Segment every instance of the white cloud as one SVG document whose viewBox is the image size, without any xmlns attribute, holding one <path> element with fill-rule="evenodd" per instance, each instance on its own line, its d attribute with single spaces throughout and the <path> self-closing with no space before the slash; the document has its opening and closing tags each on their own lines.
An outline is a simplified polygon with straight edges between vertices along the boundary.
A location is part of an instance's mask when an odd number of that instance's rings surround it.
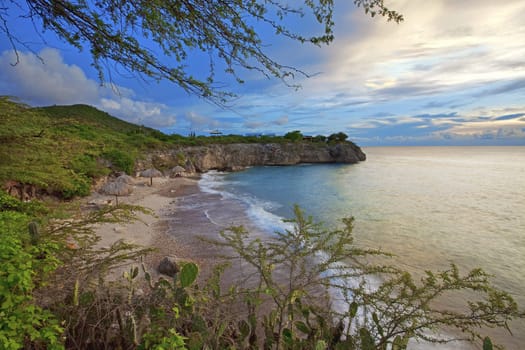
<svg viewBox="0 0 525 350">
<path fill-rule="evenodd" d="M 200 114 L 192 111 L 185 114 L 184 119 L 189 123 L 192 130 L 205 131 L 209 131 L 209 130 L 224 126 L 218 121 L 214 119 Z"/>
<path fill-rule="evenodd" d="M 486 0 L 468 0 L 459 2 L 451 0 L 416 1 L 412 0 L 391 1 L 388 5 L 404 14 L 406 20 L 400 24 L 394 24 L 383 19 L 370 20 L 359 11 L 355 11 L 338 22 L 348 23 L 357 29 L 336 34 L 336 40 L 326 51 L 326 65 L 320 69 L 323 73 L 314 79 L 315 83 L 307 85 L 310 94 L 323 95 L 325 91 L 338 92 L 349 92 L 357 96 L 390 97 L 397 92 L 396 98 L 405 98 L 425 93 L 457 92 L 470 87 L 525 77 L 525 67 L 523 63 L 525 35 L 525 2 L 518 0 L 508 0 L 502 3 Z"/>
<path fill-rule="evenodd" d="M 0 87 L 2 93 L 16 96 L 30 103 L 37 104 L 58 104 L 81 103 L 92 104 L 98 101 L 100 88 L 96 82 L 89 80 L 78 66 L 66 64 L 57 50 L 51 49 L 43 49 L 37 57 L 34 53 L 19 52 L 19 62 L 15 65 L 17 59 L 13 50 L 5 51 L 0 55 L 0 69 L 2 80 Z"/>
<path fill-rule="evenodd" d="M 19 62 L 13 66 L 17 59 L 15 53 L 11 50 L 5 51 L 0 54 L 0 73 L 3 78 L 0 82 L 0 94 L 15 96 L 30 104 L 37 105 L 66 104 L 77 104 L 82 103 L 92 105 L 118 117 L 134 123 L 141 124 L 155 128 L 170 127 L 176 124 L 176 118 L 169 111 L 168 105 L 134 99 L 134 92 L 128 88 L 117 86 L 103 86 L 87 77 L 79 66 L 65 63 L 58 50 L 46 48 L 37 55 L 26 52 L 19 52 Z"/>
<path fill-rule="evenodd" d="M 462 136 L 481 137 L 490 135 L 496 137 L 522 138 L 525 139 L 525 121 L 521 120 L 521 116 L 518 117 L 502 120 L 477 120 L 458 122 L 453 126 L 445 131 L 447 133 L 458 136 Z M 496 117 L 490 119 L 495 119 Z"/>
<path fill-rule="evenodd" d="M 171 127 L 176 124 L 176 117 L 167 114 L 168 106 L 162 104 L 145 102 L 141 101 L 137 101 L 123 97 L 119 99 L 112 99 L 102 98 L 100 101 L 100 107 L 109 113 L 114 115 L 118 115 L 133 123 L 141 125 L 141 124 L 156 128 Z"/>
</svg>

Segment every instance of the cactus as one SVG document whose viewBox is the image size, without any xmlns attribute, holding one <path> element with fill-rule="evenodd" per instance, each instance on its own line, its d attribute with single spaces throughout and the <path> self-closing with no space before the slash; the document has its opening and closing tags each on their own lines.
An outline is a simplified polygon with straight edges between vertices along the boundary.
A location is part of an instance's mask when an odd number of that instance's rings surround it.
<svg viewBox="0 0 525 350">
<path fill-rule="evenodd" d="M 133 314 L 130 315 L 130 320 L 131 336 L 133 340 L 133 344 L 135 345 L 139 345 L 139 342 L 137 332 L 137 326 L 135 318 Z"/>
<path fill-rule="evenodd" d="M 74 289 L 73 294 L 73 305 L 75 306 L 79 306 L 79 281 L 78 277 L 75 281 Z"/>
<path fill-rule="evenodd" d="M 180 273 L 180 277 L 181 287 L 184 288 L 189 287 L 196 279 L 198 275 L 198 266 L 194 263 L 188 263 L 183 266 L 181 271 Z"/>
<path fill-rule="evenodd" d="M 33 221 L 28 224 L 29 235 L 30 233 L 31 244 L 34 245 L 38 244 L 38 243 L 40 239 L 40 235 L 39 228 L 36 222 Z"/>
</svg>

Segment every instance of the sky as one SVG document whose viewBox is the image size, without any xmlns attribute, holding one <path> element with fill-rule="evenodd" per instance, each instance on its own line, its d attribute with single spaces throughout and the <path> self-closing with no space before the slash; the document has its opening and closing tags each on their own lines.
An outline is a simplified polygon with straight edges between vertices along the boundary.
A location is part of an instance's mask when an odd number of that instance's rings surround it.
<svg viewBox="0 0 525 350">
<path fill-rule="evenodd" d="M 226 86 L 238 96 L 223 108 L 188 94 L 172 83 L 144 81 L 113 67 L 113 87 L 102 84 L 91 64 L 88 49 L 82 52 L 57 40 L 52 34 L 44 34 L 45 43 L 36 33 L 33 24 L 12 19 L 13 32 L 29 42 L 34 52 L 19 47 L 20 62 L 14 67 L 15 55 L 4 33 L 0 31 L 0 95 L 16 96 L 20 101 L 36 106 L 59 104 L 89 104 L 127 121 L 152 127 L 167 133 L 187 135 L 191 132 L 205 135 L 214 129 L 229 134 L 281 134 L 298 129 L 307 135 L 326 135 L 342 131 L 349 135 L 350 139 L 363 146 L 420 145 L 525 145 L 525 0 L 431 0 L 392 0 L 385 3 L 404 15 L 404 22 L 397 24 L 378 18 L 370 18 L 346 1 L 335 0 L 335 41 L 328 46 L 318 47 L 290 42 L 273 36 L 265 35 L 265 46 L 276 60 L 309 73 L 311 77 L 296 77 L 301 89 L 288 88 L 280 81 L 249 72 L 243 76 L 247 83 Z M 295 21 L 289 25 L 310 29 L 311 23 Z"/>
</svg>

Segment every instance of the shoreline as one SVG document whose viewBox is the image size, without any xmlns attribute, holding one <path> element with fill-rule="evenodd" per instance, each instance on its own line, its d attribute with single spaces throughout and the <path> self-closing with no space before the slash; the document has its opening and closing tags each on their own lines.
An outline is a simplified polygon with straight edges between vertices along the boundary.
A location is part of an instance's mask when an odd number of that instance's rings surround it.
<svg viewBox="0 0 525 350">
<path fill-rule="evenodd" d="M 220 255 L 226 253 L 225 249 L 202 241 L 197 237 L 217 238 L 220 230 L 235 225 L 243 225 L 253 234 L 261 232 L 251 221 L 242 205 L 235 201 L 224 197 L 220 194 L 203 191 L 199 185 L 199 178 L 181 178 L 153 178 L 153 186 L 149 187 L 149 179 L 138 178 L 135 192 L 130 197 L 120 197 L 118 202 L 140 205 L 152 209 L 157 216 L 145 218 L 139 215 L 146 224 L 138 221 L 128 224 L 105 224 L 97 229 L 97 234 L 104 235 L 103 242 L 115 241 L 122 238 L 145 247 L 152 247 L 158 250 L 147 255 L 144 261 L 153 277 L 158 277 L 157 265 L 164 256 L 172 256 L 178 261 L 193 261 L 199 266 L 199 280 L 205 279 L 211 273 L 213 266 L 221 261 Z M 507 334 L 498 330 L 488 330 L 488 334 L 496 341 L 506 345 L 511 350 L 521 337 L 509 338 Z M 222 282 L 226 283 L 242 277 L 242 270 L 234 268 L 228 270 Z M 411 344 L 413 349 L 428 349 L 432 348 L 428 343 Z M 141 265 L 139 261 L 127 264 L 120 272 L 129 270 L 130 266 Z M 466 343 L 460 343 L 462 349 L 470 349 L 473 345 Z M 113 196 L 96 195 L 102 199 L 114 199 Z M 517 320 L 515 325 L 522 324 Z"/>
<path fill-rule="evenodd" d="M 153 276 L 159 276 L 157 269 L 158 263 L 166 256 L 174 257 L 178 260 L 192 261 L 191 257 L 185 253 L 185 249 L 168 233 L 171 216 L 177 209 L 177 198 L 182 197 L 191 192 L 199 192 L 198 183 L 199 177 L 178 177 L 176 178 L 155 178 L 151 187 L 147 178 L 136 178 L 133 187 L 133 193 L 128 196 L 119 196 L 119 203 L 138 205 L 151 210 L 153 215 L 138 213 L 137 220 L 130 222 L 96 224 L 94 232 L 101 239 L 96 243 L 96 248 L 107 248 L 119 240 L 146 248 L 152 248 L 155 250 L 144 256 L 144 264 Z M 94 192 L 87 199 L 87 203 L 96 205 L 114 203 L 114 196 Z M 117 279 L 132 266 L 139 266 L 142 262 L 138 259 L 126 263 L 112 270 L 111 275 L 113 279 Z"/>
</svg>

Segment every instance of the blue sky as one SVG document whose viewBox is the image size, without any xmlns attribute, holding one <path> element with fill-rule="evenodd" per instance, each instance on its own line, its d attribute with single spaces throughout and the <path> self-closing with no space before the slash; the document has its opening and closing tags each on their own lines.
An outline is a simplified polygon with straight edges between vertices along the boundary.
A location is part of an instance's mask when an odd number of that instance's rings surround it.
<svg viewBox="0 0 525 350">
<path fill-rule="evenodd" d="M 283 134 L 294 129 L 313 135 L 343 131 L 361 145 L 525 145 L 525 15 L 525 2 L 521 0 L 494 1 L 490 0 L 394 0 L 386 3 L 404 14 L 405 21 L 400 24 L 389 23 L 382 19 L 372 19 L 342 1 L 336 1 L 336 39 L 330 46 L 320 48 L 294 43 L 265 34 L 269 52 L 281 63 L 294 66 L 314 76 L 310 78 L 298 77 L 297 81 L 302 87 L 296 90 L 252 72 L 242 75 L 246 82 L 242 85 L 228 84 L 227 88 L 239 95 L 225 110 L 186 93 L 169 82 L 156 83 L 137 79 L 115 67 L 111 76 L 119 91 L 100 84 L 96 73 L 90 65 L 89 55 L 58 41 L 52 35 L 45 35 L 45 45 L 35 34 L 32 25 L 13 22 L 15 33 L 26 38 L 43 61 L 33 53 L 20 49 L 20 63 L 13 68 L 14 55 L 6 38 L 0 35 L 0 95 L 13 95 L 32 105 L 88 103 L 125 120 L 157 128 L 165 132 L 187 135 L 191 130 L 204 135 L 215 128 L 225 133 L 270 133 Z M 292 25 L 310 28 L 310 24 L 296 22 Z"/>
</svg>

